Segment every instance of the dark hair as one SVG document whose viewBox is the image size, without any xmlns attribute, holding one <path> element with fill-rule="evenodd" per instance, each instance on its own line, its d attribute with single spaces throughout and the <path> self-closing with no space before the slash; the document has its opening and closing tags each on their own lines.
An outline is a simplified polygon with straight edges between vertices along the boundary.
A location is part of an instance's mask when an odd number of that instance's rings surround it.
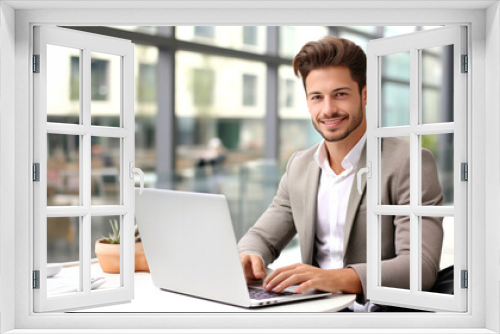
<svg viewBox="0 0 500 334">
<path fill-rule="evenodd" d="M 366 56 L 363 50 L 351 41 L 346 39 L 333 36 L 327 36 L 320 40 L 309 42 L 303 46 L 297 55 L 293 58 L 293 67 L 295 75 L 302 78 L 303 84 L 305 89 L 305 80 L 312 69 L 323 68 L 330 66 L 346 66 L 350 71 L 351 77 L 358 85 L 360 93 L 366 84 Z"/>
</svg>

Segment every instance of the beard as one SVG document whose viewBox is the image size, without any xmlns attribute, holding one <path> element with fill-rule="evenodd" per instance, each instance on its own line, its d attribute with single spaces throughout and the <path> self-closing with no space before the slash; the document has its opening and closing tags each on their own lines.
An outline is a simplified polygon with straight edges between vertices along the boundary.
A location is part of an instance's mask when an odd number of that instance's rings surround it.
<svg viewBox="0 0 500 334">
<path fill-rule="evenodd" d="M 342 112 L 338 112 L 327 118 L 343 118 L 345 122 L 345 120 L 351 120 L 346 129 L 321 130 L 320 125 L 319 125 L 324 118 L 318 118 L 316 122 L 312 119 L 312 123 L 317 132 L 323 137 L 325 141 L 330 142 L 337 142 L 345 139 L 362 124 L 363 118 L 363 112 L 361 103 L 357 114 L 353 114 L 349 117 L 345 117 L 346 115 L 349 116 L 348 114 Z"/>
</svg>

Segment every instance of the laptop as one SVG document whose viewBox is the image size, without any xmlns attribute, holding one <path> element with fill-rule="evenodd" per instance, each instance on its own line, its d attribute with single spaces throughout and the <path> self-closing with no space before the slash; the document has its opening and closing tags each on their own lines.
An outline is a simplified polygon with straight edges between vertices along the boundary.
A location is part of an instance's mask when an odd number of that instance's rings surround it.
<svg viewBox="0 0 500 334">
<path fill-rule="evenodd" d="M 225 196 L 217 194 L 196 193 L 170 190 L 152 189 L 148 188 L 140 196 L 137 189 L 135 199 L 136 220 L 141 236 L 153 283 L 156 287 L 169 291 L 248 308 L 265 306 L 328 296 L 330 293 L 312 290 L 300 294 L 294 293 L 294 286 L 281 293 L 268 293 L 262 286 L 262 282 L 256 282 L 247 286 L 239 256 L 228 205 Z M 250 294 L 258 296 L 252 298 Z"/>
</svg>

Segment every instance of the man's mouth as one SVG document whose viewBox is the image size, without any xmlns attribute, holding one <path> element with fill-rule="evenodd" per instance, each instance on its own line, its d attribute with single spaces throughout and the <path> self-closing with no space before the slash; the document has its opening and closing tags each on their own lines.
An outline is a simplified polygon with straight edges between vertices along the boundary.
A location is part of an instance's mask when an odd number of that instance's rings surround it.
<svg viewBox="0 0 500 334">
<path fill-rule="evenodd" d="M 344 119 L 345 118 L 339 118 L 341 119 L 324 120 L 320 121 L 327 127 L 336 127 L 343 123 Z"/>
</svg>

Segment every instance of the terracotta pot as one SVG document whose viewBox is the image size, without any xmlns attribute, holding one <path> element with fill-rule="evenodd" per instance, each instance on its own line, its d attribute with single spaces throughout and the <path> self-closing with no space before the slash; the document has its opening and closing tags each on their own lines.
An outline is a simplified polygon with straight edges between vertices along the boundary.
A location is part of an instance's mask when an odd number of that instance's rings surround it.
<svg viewBox="0 0 500 334">
<path fill-rule="evenodd" d="M 143 243 L 141 242 L 136 242 L 135 245 L 135 271 L 145 271 L 149 272 L 149 268 L 147 260 L 144 252 Z"/>
<path fill-rule="evenodd" d="M 98 258 L 100 266 L 105 273 L 120 273 L 120 244 L 113 244 L 107 243 L 104 239 L 96 240 L 95 248 L 95 252 Z M 149 267 L 145 256 L 143 247 L 142 242 L 135 242 L 135 271 L 149 271 Z"/>
</svg>

